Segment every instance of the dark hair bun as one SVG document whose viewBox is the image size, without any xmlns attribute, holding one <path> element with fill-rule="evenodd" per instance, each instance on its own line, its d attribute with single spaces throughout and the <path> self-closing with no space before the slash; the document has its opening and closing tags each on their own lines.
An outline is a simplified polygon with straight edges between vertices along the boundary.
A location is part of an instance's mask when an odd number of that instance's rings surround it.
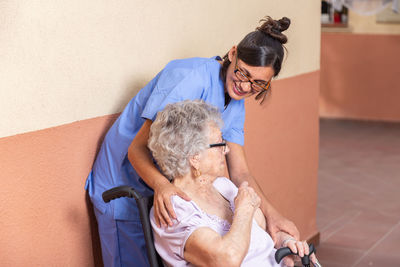
<svg viewBox="0 0 400 267">
<path fill-rule="evenodd" d="M 281 18 L 283 19 L 278 20 L 274 20 L 270 17 L 268 16 L 264 19 L 263 19 L 259 21 L 264 23 L 261 26 L 256 28 L 256 30 L 260 31 L 279 41 L 281 44 L 285 44 L 287 42 L 287 38 L 282 32 L 288 29 L 290 25 L 290 19 L 286 17 Z"/>
</svg>

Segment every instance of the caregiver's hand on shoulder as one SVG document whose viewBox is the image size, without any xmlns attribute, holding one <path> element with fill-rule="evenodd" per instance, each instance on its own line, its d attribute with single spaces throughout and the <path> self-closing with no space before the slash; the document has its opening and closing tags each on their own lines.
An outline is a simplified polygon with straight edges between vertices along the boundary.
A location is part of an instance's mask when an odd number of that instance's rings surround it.
<svg viewBox="0 0 400 267">
<path fill-rule="evenodd" d="M 294 223 L 291 221 L 287 219 L 280 214 L 274 209 L 268 214 L 267 218 L 266 216 L 267 222 L 267 230 L 268 232 L 271 236 L 275 243 L 276 239 L 276 234 L 281 231 L 285 232 L 292 236 L 296 239 L 299 239 L 300 235 L 298 230 Z"/>
<path fill-rule="evenodd" d="M 235 203 L 235 210 L 243 207 L 246 210 L 250 210 L 253 212 L 259 207 L 261 203 L 261 199 L 260 198 L 256 193 L 253 188 L 249 187 L 247 182 L 243 182 L 240 186 L 236 197 L 234 201 Z"/>
<path fill-rule="evenodd" d="M 172 206 L 171 200 L 171 196 L 175 195 L 179 196 L 185 200 L 190 201 L 190 197 L 185 193 L 167 180 L 168 181 L 154 188 L 154 199 L 153 203 L 154 213 L 155 220 L 158 227 L 161 225 L 164 227 L 168 225 L 171 226 L 173 225 L 172 219 L 176 219 L 176 215 Z"/>
</svg>

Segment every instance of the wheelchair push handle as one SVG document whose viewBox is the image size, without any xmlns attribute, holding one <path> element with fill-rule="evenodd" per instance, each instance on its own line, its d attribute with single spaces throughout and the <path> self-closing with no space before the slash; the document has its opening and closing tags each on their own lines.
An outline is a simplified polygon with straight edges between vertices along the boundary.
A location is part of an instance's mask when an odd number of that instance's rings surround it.
<svg viewBox="0 0 400 267">
<path fill-rule="evenodd" d="M 135 191 L 132 187 L 128 186 L 118 186 L 120 187 L 115 187 L 103 192 L 102 197 L 104 202 L 107 203 L 111 201 L 112 200 L 123 197 L 133 198 L 136 200 L 141 199 L 142 197 L 140 194 Z"/>
<path fill-rule="evenodd" d="M 278 264 L 279 264 L 281 260 L 285 257 L 289 255 L 298 255 L 297 253 L 293 253 L 288 247 L 284 247 L 279 249 L 278 249 L 275 254 L 275 259 Z M 309 256 L 316 251 L 314 246 L 315 245 L 311 244 L 309 246 L 309 253 L 308 255 L 304 255 L 301 259 L 303 266 L 309 267 L 310 265 L 310 261 Z"/>
</svg>

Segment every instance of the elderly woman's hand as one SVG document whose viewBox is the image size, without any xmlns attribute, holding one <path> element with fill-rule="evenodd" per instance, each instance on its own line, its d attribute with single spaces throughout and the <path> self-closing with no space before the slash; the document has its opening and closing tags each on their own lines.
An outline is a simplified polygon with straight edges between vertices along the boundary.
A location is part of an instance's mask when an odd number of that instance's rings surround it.
<svg viewBox="0 0 400 267">
<path fill-rule="evenodd" d="M 177 187 L 169 182 L 166 182 L 154 188 L 154 199 L 153 203 L 154 213 L 155 220 L 158 227 L 161 225 L 164 227 L 168 225 L 171 226 L 173 225 L 172 219 L 176 219 L 176 215 L 172 206 L 171 201 L 171 196 L 177 195 L 186 200 L 189 201 L 191 200 L 189 196 Z"/>
<path fill-rule="evenodd" d="M 288 247 L 293 253 L 297 253 L 298 255 L 299 256 L 295 256 L 285 257 L 283 261 L 286 266 L 294 266 L 296 257 L 300 257 L 301 258 L 305 256 L 303 255 L 309 255 L 309 246 L 306 241 L 299 241 L 295 239 L 292 237 L 287 237 L 282 243 L 282 247 Z M 319 265 L 316 265 L 317 259 L 314 253 L 310 255 L 310 259 L 313 263 L 315 267 Z"/>
<path fill-rule="evenodd" d="M 243 207 L 244 208 L 248 210 L 250 208 L 253 212 L 259 207 L 261 203 L 261 199 L 260 198 L 256 193 L 253 188 L 249 187 L 247 182 L 243 182 L 240 186 L 238 190 L 238 193 L 235 199 L 235 209 L 239 209 Z"/>
</svg>

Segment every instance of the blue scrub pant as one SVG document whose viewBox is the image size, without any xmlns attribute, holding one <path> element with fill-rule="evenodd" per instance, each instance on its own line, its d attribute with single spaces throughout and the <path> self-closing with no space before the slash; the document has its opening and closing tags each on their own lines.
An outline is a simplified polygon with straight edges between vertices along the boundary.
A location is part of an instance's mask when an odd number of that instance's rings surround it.
<svg viewBox="0 0 400 267">
<path fill-rule="evenodd" d="M 101 242 L 102 256 L 105 267 L 124 266 L 135 266 L 140 267 L 149 266 L 146 252 L 144 236 L 141 223 L 140 221 L 116 220 L 113 217 L 111 210 L 111 205 L 109 205 L 104 213 L 94 207 L 95 214 L 98 224 L 99 233 Z"/>
</svg>

